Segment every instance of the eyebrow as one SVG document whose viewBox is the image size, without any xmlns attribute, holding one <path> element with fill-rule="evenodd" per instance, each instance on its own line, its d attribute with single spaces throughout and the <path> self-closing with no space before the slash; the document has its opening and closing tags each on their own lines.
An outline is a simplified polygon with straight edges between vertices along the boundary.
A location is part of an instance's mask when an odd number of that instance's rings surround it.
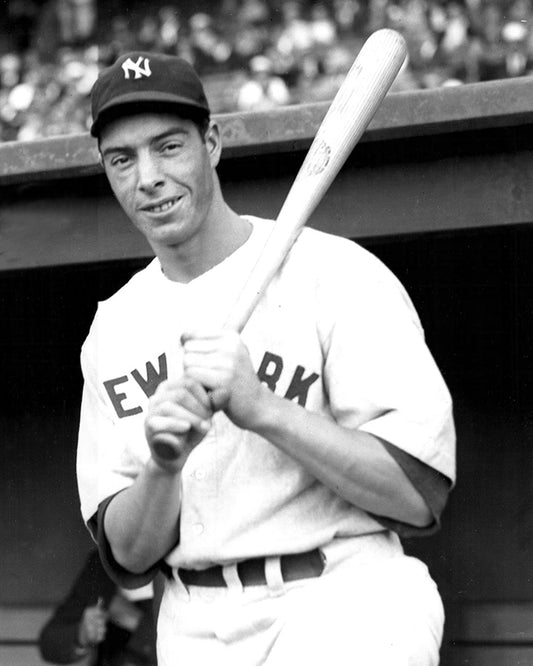
<svg viewBox="0 0 533 666">
<path fill-rule="evenodd" d="M 172 127 L 160 133 L 150 139 L 150 144 L 156 143 L 176 134 L 180 134 L 185 135 L 189 133 L 188 129 L 181 127 Z M 132 152 L 132 147 L 127 145 L 111 145 L 103 150 L 101 154 L 104 158 L 111 154 L 123 152 Z"/>
</svg>

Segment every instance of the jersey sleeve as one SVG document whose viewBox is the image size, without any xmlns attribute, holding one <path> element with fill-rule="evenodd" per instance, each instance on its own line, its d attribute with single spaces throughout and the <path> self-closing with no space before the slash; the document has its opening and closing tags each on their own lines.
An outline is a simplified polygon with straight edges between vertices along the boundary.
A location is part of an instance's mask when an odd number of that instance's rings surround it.
<svg viewBox="0 0 533 666">
<path fill-rule="evenodd" d="M 108 497 L 130 486 L 142 468 L 145 462 L 126 439 L 123 429 L 117 427 L 116 418 L 106 400 L 102 383 L 99 379 L 98 364 L 99 351 L 98 346 L 98 327 L 96 318 L 88 337 L 83 346 L 81 356 L 81 365 L 84 382 L 81 406 L 77 456 L 77 476 L 82 516 L 85 522 L 97 513 L 100 503 Z"/>
<path fill-rule="evenodd" d="M 103 526 L 104 522 L 105 513 L 110 503 L 116 495 L 112 495 L 101 502 L 96 513 L 87 521 L 88 527 L 97 545 L 100 558 L 103 567 L 108 576 L 120 587 L 126 589 L 134 589 L 142 587 L 151 582 L 159 571 L 165 568 L 165 564 L 163 560 L 156 563 L 146 571 L 138 574 L 130 571 L 121 566 L 114 557 Z"/>
<path fill-rule="evenodd" d="M 394 531 L 402 538 L 421 537 L 433 534 L 440 528 L 441 520 L 441 515 L 447 502 L 448 496 L 452 486 L 451 480 L 436 470 L 386 441 L 382 440 L 383 445 L 401 468 L 414 487 L 423 498 L 432 516 L 432 521 L 426 526 L 418 527 L 382 516 L 371 514 L 373 518 L 386 528 Z"/>
<path fill-rule="evenodd" d="M 337 259 L 336 272 L 341 272 L 343 283 L 332 287 L 331 280 L 322 298 L 328 325 L 322 330 L 325 357 L 324 380 L 334 418 L 343 426 L 363 430 L 388 443 L 423 464 L 418 471 L 428 467 L 446 477 L 451 485 L 455 479 L 455 435 L 451 395 L 425 341 L 424 333 L 415 309 L 404 288 L 390 271 L 376 258 L 360 249 Z M 422 471 L 419 478 L 427 478 Z M 413 474 L 408 474 L 413 483 Z"/>
</svg>

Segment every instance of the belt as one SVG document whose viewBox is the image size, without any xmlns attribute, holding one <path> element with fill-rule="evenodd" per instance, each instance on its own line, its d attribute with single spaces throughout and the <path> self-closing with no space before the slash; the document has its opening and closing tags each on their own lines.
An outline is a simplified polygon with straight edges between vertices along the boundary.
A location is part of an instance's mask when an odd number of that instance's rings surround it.
<svg viewBox="0 0 533 666">
<path fill-rule="evenodd" d="M 301 553 L 284 555 L 280 556 L 281 571 L 284 582 L 288 582 L 302 579 L 319 577 L 323 572 L 325 565 L 325 556 L 321 550 L 315 549 L 311 551 Z M 178 575 L 185 585 L 209 587 L 227 587 L 223 574 L 223 566 L 217 565 L 203 570 L 198 570 L 178 568 Z M 237 570 L 242 586 L 265 585 L 267 582 L 265 572 L 266 557 L 259 557 L 242 561 L 237 564 Z"/>
</svg>

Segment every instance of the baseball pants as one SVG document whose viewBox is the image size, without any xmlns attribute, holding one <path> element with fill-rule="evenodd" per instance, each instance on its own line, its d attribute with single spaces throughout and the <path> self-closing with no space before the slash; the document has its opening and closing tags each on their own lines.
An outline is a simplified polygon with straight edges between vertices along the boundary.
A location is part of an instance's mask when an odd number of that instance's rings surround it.
<svg viewBox="0 0 533 666">
<path fill-rule="evenodd" d="M 314 666 L 438 666 L 444 619 L 443 609 L 439 593 L 424 563 L 395 549 L 382 548 L 378 542 L 363 550 L 359 539 L 337 539 L 334 544 L 323 549 L 327 565 L 320 577 L 286 583 L 282 581 L 278 558 L 269 558 L 266 567 L 267 585 L 242 588 L 234 565 L 223 568 L 227 587 L 185 587 L 178 577 L 167 583 L 158 620 L 158 666 L 287 666 L 291 664 Z"/>
</svg>

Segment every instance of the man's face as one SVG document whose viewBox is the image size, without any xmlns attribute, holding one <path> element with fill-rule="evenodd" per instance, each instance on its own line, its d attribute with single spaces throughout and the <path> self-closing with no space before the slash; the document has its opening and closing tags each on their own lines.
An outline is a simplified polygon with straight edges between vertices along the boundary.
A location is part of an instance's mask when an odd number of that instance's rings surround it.
<svg viewBox="0 0 533 666">
<path fill-rule="evenodd" d="M 116 198 L 134 224 L 145 236 L 156 252 L 158 247 L 168 247 L 182 245 L 196 235 L 201 234 L 211 206 L 214 187 L 214 171 L 220 156 L 220 145 L 218 127 L 211 123 L 205 138 L 201 136 L 198 127 L 190 120 L 171 114 L 146 113 L 115 120 L 104 127 L 100 139 L 100 149 L 106 174 Z"/>
</svg>

